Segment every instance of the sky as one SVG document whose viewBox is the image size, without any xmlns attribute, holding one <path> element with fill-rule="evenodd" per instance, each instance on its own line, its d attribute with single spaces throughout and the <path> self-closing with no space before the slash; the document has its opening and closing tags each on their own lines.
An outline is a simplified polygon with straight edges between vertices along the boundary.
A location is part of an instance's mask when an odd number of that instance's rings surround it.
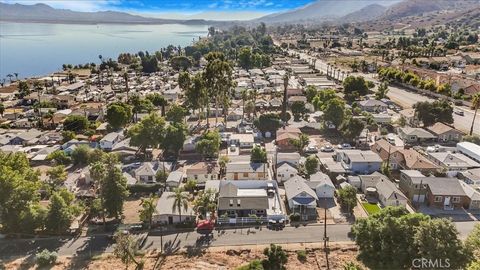
<svg viewBox="0 0 480 270">
<path fill-rule="evenodd" d="M 55 8 L 69 9 L 77 11 L 91 11 L 112 10 L 129 12 L 130 13 L 164 18 L 213 19 L 221 20 L 250 19 L 263 16 L 270 13 L 288 10 L 301 7 L 315 0 L 141 0 L 42 0 L 0 0 L 1 2 L 27 4 L 44 3 Z"/>
</svg>

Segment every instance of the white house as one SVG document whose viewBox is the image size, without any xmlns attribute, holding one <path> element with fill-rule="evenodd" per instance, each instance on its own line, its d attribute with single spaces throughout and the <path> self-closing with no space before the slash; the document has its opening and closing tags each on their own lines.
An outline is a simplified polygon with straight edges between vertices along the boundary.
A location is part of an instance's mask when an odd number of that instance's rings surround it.
<svg viewBox="0 0 480 270">
<path fill-rule="evenodd" d="M 119 132 L 111 132 L 104 136 L 100 141 L 100 147 L 102 150 L 106 150 L 108 151 L 112 150 L 113 146 L 118 142 L 122 140 L 123 138 L 122 134 Z"/>
<path fill-rule="evenodd" d="M 173 206 L 175 199 L 170 196 L 175 193 L 171 192 L 164 192 L 158 201 L 156 206 L 156 210 L 152 218 L 154 223 L 159 224 L 174 224 L 187 221 L 191 221 L 195 219 L 195 215 L 193 209 L 189 206 L 186 211 L 182 208 L 180 213 L 178 209 L 173 210 Z"/>
<path fill-rule="evenodd" d="M 280 183 L 284 182 L 288 180 L 298 174 L 298 170 L 294 167 L 288 163 L 283 163 L 282 165 L 278 167 L 276 172 L 277 180 Z"/>
<path fill-rule="evenodd" d="M 324 198 L 333 198 L 334 196 L 335 191 L 335 187 L 329 176 L 321 172 L 318 172 L 310 176 L 310 180 L 306 182 L 309 187 L 316 192 L 316 194 L 319 199 Z"/>
<path fill-rule="evenodd" d="M 244 134 L 232 134 L 229 141 L 229 145 L 236 145 L 240 147 L 241 148 L 249 149 L 253 148 L 254 141 L 254 137 L 252 133 L 248 133 Z"/>
<path fill-rule="evenodd" d="M 172 189 L 178 187 L 181 183 L 184 177 L 184 173 L 182 171 L 178 170 L 177 170 L 170 173 L 169 174 L 166 180 L 166 186 L 170 189 Z"/>
<path fill-rule="evenodd" d="M 397 188 L 395 184 L 387 179 L 381 179 L 376 185 L 377 195 L 378 193 L 378 198 L 384 207 L 385 206 L 405 206 L 408 202 L 408 200 L 406 196 Z"/>
<path fill-rule="evenodd" d="M 276 162 L 277 166 L 287 163 L 296 168 L 297 168 L 300 162 L 301 158 L 300 154 L 296 152 L 292 153 L 278 153 L 276 156 Z"/>
<path fill-rule="evenodd" d="M 288 205 L 292 213 L 296 213 L 300 214 L 302 220 L 312 219 L 316 218 L 316 207 L 318 198 L 316 194 L 301 177 L 294 177 L 284 183 L 286 196 L 288 203 Z"/>
</svg>

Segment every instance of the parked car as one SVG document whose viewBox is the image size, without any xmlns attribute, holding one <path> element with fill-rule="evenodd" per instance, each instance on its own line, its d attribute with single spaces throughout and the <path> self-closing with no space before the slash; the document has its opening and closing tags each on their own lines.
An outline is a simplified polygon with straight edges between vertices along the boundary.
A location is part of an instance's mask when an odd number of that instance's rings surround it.
<svg viewBox="0 0 480 270">
<path fill-rule="evenodd" d="M 333 152 L 334 150 L 333 146 L 329 144 L 324 145 L 323 148 L 322 146 L 320 150 L 322 151 L 320 152 Z"/>
<path fill-rule="evenodd" d="M 336 147 L 339 149 L 343 149 L 346 150 L 350 149 L 354 149 L 355 148 L 350 145 L 351 144 L 346 143 L 342 143 L 344 144 L 340 144 Z"/>
<path fill-rule="evenodd" d="M 454 111 L 454 113 L 460 116 L 464 116 L 464 111 L 459 110 L 455 110 L 457 111 Z"/>
<path fill-rule="evenodd" d="M 387 142 L 388 142 L 393 145 L 395 146 L 396 142 L 395 144 L 395 135 L 393 134 L 388 134 L 386 138 Z"/>
<path fill-rule="evenodd" d="M 306 153 L 318 153 L 318 150 L 316 146 L 314 145 L 310 145 L 312 146 L 307 146 L 304 151 Z"/>
<path fill-rule="evenodd" d="M 236 145 L 231 145 L 230 147 L 230 151 L 235 152 L 236 150 Z"/>
</svg>

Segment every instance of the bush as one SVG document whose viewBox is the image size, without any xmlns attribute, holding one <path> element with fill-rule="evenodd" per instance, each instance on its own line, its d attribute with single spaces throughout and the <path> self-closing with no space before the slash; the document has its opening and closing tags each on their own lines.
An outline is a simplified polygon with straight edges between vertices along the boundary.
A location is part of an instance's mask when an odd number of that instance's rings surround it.
<svg viewBox="0 0 480 270">
<path fill-rule="evenodd" d="M 249 263 L 249 264 L 241 266 L 235 269 L 238 270 L 263 270 L 264 268 L 261 261 L 259 260 L 254 260 Z"/>
<path fill-rule="evenodd" d="M 130 193 L 130 194 L 139 193 L 154 193 L 159 191 L 163 186 L 163 184 L 159 183 L 155 183 L 153 184 L 135 184 L 127 187 Z"/>
<path fill-rule="evenodd" d="M 300 221 L 301 217 L 300 214 L 296 213 L 294 213 L 290 215 L 290 221 L 292 222 L 296 222 Z"/>
<path fill-rule="evenodd" d="M 49 250 L 45 249 L 39 253 L 36 254 L 36 260 L 37 264 L 41 267 L 43 267 L 54 264 L 56 262 L 57 258 L 57 253 L 53 251 L 51 253 Z"/>
<path fill-rule="evenodd" d="M 297 259 L 301 262 L 306 262 L 307 258 L 307 255 L 305 250 L 298 250 L 296 251 L 297 255 Z"/>
</svg>

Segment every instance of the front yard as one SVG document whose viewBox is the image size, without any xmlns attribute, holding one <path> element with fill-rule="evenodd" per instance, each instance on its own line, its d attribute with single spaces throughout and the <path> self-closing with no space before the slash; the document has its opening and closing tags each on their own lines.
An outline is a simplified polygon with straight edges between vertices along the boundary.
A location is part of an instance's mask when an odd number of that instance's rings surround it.
<svg viewBox="0 0 480 270">
<path fill-rule="evenodd" d="M 367 212 L 369 216 L 370 215 L 371 215 L 375 213 L 380 211 L 380 207 L 376 204 L 374 204 L 366 202 L 367 203 L 362 203 L 362 205 Z"/>
</svg>

